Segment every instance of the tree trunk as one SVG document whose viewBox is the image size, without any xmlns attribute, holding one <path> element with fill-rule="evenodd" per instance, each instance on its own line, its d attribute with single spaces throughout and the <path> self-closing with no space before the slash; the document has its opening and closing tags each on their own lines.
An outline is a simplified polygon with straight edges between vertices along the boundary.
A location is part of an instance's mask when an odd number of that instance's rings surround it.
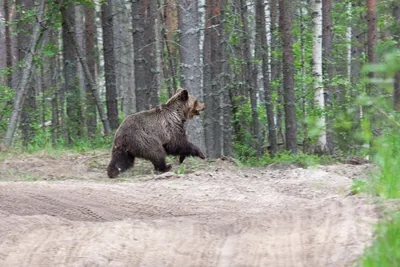
<svg viewBox="0 0 400 267">
<path fill-rule="evenodd" d="M 35 117 L 36 107 L 35 89 L 34 82 L 28 86 L 23 108 L 21 116 L 21 122 L 20 124 L 22 136 L 22 143 L 24 147 L 28 146 L 35 134 L 35 129 L 33 125 Z M 18 32 L 17 37 L 18 55 L 17 53 L 18 62 L 21 62 L 24 58 L 29 45 L 30 36 L 32 29 L 29 22 L 20 22 L 17 26 Z M 22 5 L 24 10 L 29 11 L 34 8 L 34 2 L 25 0 L 17 0 L 15 5 Z M 26 15 L 17 13 L 17 19 L 21 19 Z M 19 74 L 20 76 L 23 70 L 19 69 Z M 35 76 L 31 77 L 34 78 Z"/>
<path fill-rule="evenodd" d="M 136 101 L 137 111 L 142 111 L 154 106 L 158 105 L 158 90 L 159 86 L 158 81 L 158 75 L 156 51 L 156 37 L 155 32 L 157 12 L 157 1 L 153 0 L 140 1 L 136 0 L 132 0 L 132 15 L 133 35 L 133 39 L 135 63 L 135 74 L 136 96 Z"/>
<path fill-rule="evenodd" d="M 394 80 L 394 92 L 393 101 L 394 101 L 393 105 L 395 110 L 400 111 L 400 71 L 395 75 Z M 393 11 L 393 15 L 397 24 L 396 32 L 395 33 L 397 44 L 397 48 L 400 49 L 400 27 L 399 29 L 400 21 L 400 3 L 396 2 L 398 3 L 394 4 Z"/>
<path fill-rule="evenodd" d="M 349 23 L 346 33 L 347 53 L 346 63 L 347 69 L 347 79 L 350 84 L 351 82 L 351 78 L 352 74 L 351 70 L 352 56 L 352 43 L 351 45 L 352 37 L 352 29 L 353 27 L 351 23 Z M 339 105 L 343 105 L 348 102 L 347 101 L 347 92 L 345 88 L 344 87 L 338 96 L 338 103 Z M 350 21 L 352 17 L 351 12 L 352 8 L 352 4 L 350 1 L 347 6 L 347 13 Z"/>
<path fill-rule="evenodd" d="M 119 125 L 118 114 L 117 95 L 116 84 L 115 61 L 114 45 L 113 22 L 113 17 L 112 0 L 105 0 L 101 7 L 101 11 L 103 35 L 103 44 L 104 60 L 105 64 L 104 67 L 106 86 L 106 98 L 107 114 L 111 129 L 112 130 L 116 130 Z"/>
<path fill-rule="evenodd" d="M 280 33 L 283 41 L 283 86 L 285 118 L 285 126 L 286 148 L 293 153 L 297 153 L 297 130 L 296 113 L 295 104 L 294 81 L 294 67 L 293 63 L 292 36 L 291 32 L 292 28 L 291 9 L 290 11 L 291 3 L 287 0 L 279 0 L 279 13 L 280 11 L 279 26 Z"/>
<path fill-rule="evenodd" d="M 377 19 L 376 0 L 367 0 L 367 13 L 368 29 L 367 38 L 368 52 L 367 50 L 368 58 L 368 62 L 371 63 L 376 63 L 376 55 L 374 50 L 377 43 Z M 367 92 L 368 96 L 373 94 L 372 90 L 372 86 L 371 84 L 367 86 Z M 367 75 L 371 78 L 373 78 L 373 72 L 371 72 Z"/>
<path fill-rule="evenodd" d="M 263 87 L 265 98 L 265 105 L 267 117 L 267 124 L 268 138 L 271 156 L 274 156 L 278 151 L 276 135 L 276 131 L 274 115 L 274 106 L 272 100 L 272 89 L 270 84 L 269 73 L 268 48 L 265 27 L 265 6 L 263 0 L 256 0 L 256 27 L 257 35 L 256 44 L 256 53 L 261 60 L 262 58 L 262 67 Z"/>
<path fill-rule="evenodd" d="M 6 66 L 8 71 L 11 71 L 13 62 L 12 61 L 12 52 L 11 43 L 10 28 L 11 26 L 7 24 L 10 22 L 10 17 L 9 0 L 4 0 L 4 9 L 5 29 L 5 44 L 6 62 Z M 10 89 L 12 86 L 12 76 L 11 72 L 9 72 L 6 78 L 6 84 Z"/>
<path fill-rule="evenodd" d="M 75 35 L 71 35 L 71 39 L 70 40 L 74 48 L 76 53 L 77 53 L 78 59 L 83 69 L 83 70 L 85 77 L 89 82 L 87 85 L 88 86 L 87 90 L 89 90 L 94 98 L 96 103 L 98 113 L 103 124 L 104 132 L 105 135 L 109 135 L 111 131 L 107 117 L 106 113 L 104 110 L 98 90 L 96 82 L 91 74 L 88 64 L 85 57 L 81 54 L 81 49 L 80 51 L 79 45 L 76 40 Z M 64 26 L 66 31 L 69 31 L 70 25 L 69 26 L 69 21 L 65 21 L 65 25 Z"/>
<path fill-rule="evenodd" d="M 352 38 L 351 54 L 352 58 L 351 67 L 351 83 L 353 87 L 357 86 L 360 80 L 361 66 L 362 56 L 361 56 L 364 51 L 365 43 L 365 34 L 359 29 L 360 27 L 359 25 L 363 22 L 364 18 L 360 16 L 359 18 L 355 19 L 353 25 L 351 34 Z M 357 94 L 353 91 L 350 92 L 350 97 L 353 99 Z M 360 3 L 358 2 L 354 3 L 354 7 L 360 7 Z"/>
<path fill-rule="evenodd" d="M 95 12 L 95 8 L 90 6 L 85 6 L 85 31 L 86 53 L 86 58 L 88 67 L 91 74 L 94 80 L 96 79 L 96 54 L 95 47 L 96 43 Z M 97 122 L 96 101 L 91 91 L 87 89 L 90 85 L 90 81 L 85 77 L 86 91 L 85 93 L 86 97 L 86 120 L 87 132 L 89 137 L 93 137 L 95 135 L 97 127 Z"/>
<path fill-rule="evenodd" d="M 16 98 L 13 104 L 13 108 L 6 134 L 4 140 L 4 146 L 9 147 L 12 143 L 14 134 L 21 116 L 22 110 L 24 103 L 26 93 L 31 80 L 32 75 L 32 71 L 34 67 L 33 60 L 37 53 L 38 44 L 42 42 L 45 37 L 47 24 L 43 25 L 44 32 L 42 30 L 42 25 L 38 22 L 41 22 L 44 14 L 45 4 L 45 0 L 42 0 L 39 7 L 37 23 L 34 26 L 30 38 L 29 44 L 26 51 L 21 74 L 20 78 L 16 87 L 16 91 L 17 93 Z M 50 20 L 49 24 L 52 22 Z"/>
<path fill-rule="evenodd" d="M 201 70 L 200 57 L 201 57 L 199 44 L 200 40 L 200 36 L 198 2 L 195 0 L 187 0 L 180 3 L 178 11 L 179 25 L 179 29 L 181 33 L 180 44 L 180 73 L 181 87 L 188 89 L 192 95 L 196 97 L 199 101 L 203 101 L 203 93 L 201 85 Z M 200 148 L 204 152 L 206 151 L 204 135 L 204 130 L 201 116 L 197 116 L 196 118 L 187 122 L 187 133 L 190 141 Z"/>
<path fill-rule="evenodd" d="M 163 13 L 162 20 L 164 26 L 162 31 L 163 47 L 165 52 L 163 56 L 164 60 L 164 74 L 169 97 L 171 97 L 174 93 L 174 91 L 177 87 L 176 67 L 177 65 L 176 58 L 177 60 L 176 49 L 174 43 L 174 38 L 173 34 L 176 32 L 178 25 L 179 17 L 179 11 L 177 8 L 178 5 L 176 0 L 165 0 L 164 3 Z M 180 3 L 179 5 L 191 5 L 190 0 L 189 3 L 185 2 Z M 198 28 L 198 25 L 194 26 Z M 180 39 L 183 39 L 182 35 Z M 198 6 L 198 3 L 195 4 Z"/>
<path fill-rule="evenodd" d="M 282 67 L 282 61 L 277 54 L 282 46 L 282 44 L 277 31 L 279 22 L 278 0 L 270 0 L 270 16 L 271 46 L 271 57 L 270 62 L 271 78 L 271 82 L 272 89 L 277 91 L 278 98 L 277 99 L 276 123 L 277 139 L 277 143 L 283 143 L 285 142 L 282 129 L 283 121 L 283 110 L 281 106 L 283 102 L 283 91 L 281 79 Z"/>
<path fill-rule="evenodd" d="M 134 61 L 132 35 L 132 21 L 131 17 L 132 13 L 130 1 L 120 0 L 113 6 L 114 10 L 116 22 L 114 20 L 114 45 L 116 64 L 116 73 L 117 91 L 119 95 L 120 103 L 120 110 L 123 112 L 124 116 L 128 116 L 136 111 L 135 89 L 134 68 Z"/>
<path fill-rule="evenodd" d="M 67 107 L 67 112 L 68 122 L 67 120 L 68 143 L 71 144 L 83 136 L 83 131 L 82 127 L 83 123 L 83 119 L 81 97 L 81 91 L 79 87 L 79 79 L 77 71 L 77 52 L 74 46 L 73 39 L 77 43 L 75 28 L 75 3 L 66 3 L 68 4 L 61 9 L 63 33 L 62 35 L 63 45 L 63 57 L 65 88 Z"/>
<path fill-rule="evenodd" d="M 57 59 L 55 55 L 50 58 L 50 75 L 51 73 L 50 87 L 52 92 L 51 99 L 52 121 L 52 125 L 51 129 L 52 135 L 52 146 L 56 148 L 58 137 L 59 139 L 59 115 L 58 108 L 59 110 L 58 100 L 59 95 L 57 83 L 58 77 Z M 53 29 L 51 35 L 51 43 L 55 46 L 58 42 L 58 31 Z"/>
<path fill-rule="evenodd" d="M 252 119 L 252 125 L 251 129 L 252 135 L 252 147 L 256 152 L 256 156 L 260 157 L 262 153 L 261 137 L 259 123 L 257 105 L 257 91 L 256 87 L 257 81 L 257 74 L 256 69 L 252 61 L 251 50 L 251 40 L 250 30 L 248 25 L 249 21 L 248 20 L 249 14 L 247 6 L 246 0 L 242 0 L 241 3 L 242 10 L 241 15 L 241 19 L 243 27 L 243 52 L 244 60 L 245 64 L 243 69 L 244 71 L 245 91 L 249 92 L 250 96 L 251 111 Z"/>
<path fill-rule="evenodd" d="M 86 57 L 86 51 L 85 46 L 86 48 L 85 35 L 85 6 L 83 5 L 75 5 L 75 31 L 76 39 L 79 45 L 81 51 L 79 52 Z M 85 80 L 82 67 L 77 61 L 77 69 L 78 85 L 80 89 L 82 97 L 81 98 L 82 104 L 81 102 L 82 108 L 82 119 L 86 122 L 86 114 L 85 99 L 86 87 Z M 86 125 L 82 123 L 81 127 L 83 132 L 82 135 L 83 137 L 87 132 Z"/>
<path fill-rule="evenodd" d="M 205 30 L 203 54 L 204 66 L 203 78 L 204 98 L 206 109 L 204 113 L 205 119 L 205 141 L 208 157 L 213 158 L 217 158 L 221 156 L 222 152 L 221 136 L 223 125 L 222 125 L 220 104 L 221 96 L 221 90 L 226 90 L 225 85 L 222 83 L 226 80 L 223 77 L 224 73 L 222 73 L 224 60 L 222 57 L 224 53 L 223 49 L 225 49 L 223 40 L 221 38 L 224 34 L 225 29 L 224 22 L 225 0 L 206 0 L 206 13 Z"/>
<path fill-rule="evenodd" d="M 324 67 L 326 84 L 325 82 L 325 86 L 326 90 L 325 95 L 325 106 L 328 112 L 328 115 L 326 115 L 326 146 L 327 152 L 332 156 L 334 148 L 333 139 L 333 119 L 331 115 L 330 116 L 333 107 L 332 102 L 334 91 L 332 85 L 332 80 L 334 76 L 334 71 L 332 53 L 332 23 L 331 14 L 332 4 L 332 0 L 324 0 L 322 3 L 322 48 L 323 46 L 322 56 Z"/>
<path fill-rule="evenodd" d="M 314 103 L 317 108 L 322 111 L 325 107 L 324 96 L 323 80 L 322 73 L 322 4 L 320 0 L 312 0 L 311 3 L 312 13 L 313 35 L 312 64 L 313 73 L 314 81 Z M 322 114 L 316 116 L 316 126 L 320 129 L 320 133 L 318 139 L 315 149 L 315 153 L 319 154 L 323 154 L 326 150 L 327 146 L 326 130 L 325 126 L 325 118 Z"/>
</svg>

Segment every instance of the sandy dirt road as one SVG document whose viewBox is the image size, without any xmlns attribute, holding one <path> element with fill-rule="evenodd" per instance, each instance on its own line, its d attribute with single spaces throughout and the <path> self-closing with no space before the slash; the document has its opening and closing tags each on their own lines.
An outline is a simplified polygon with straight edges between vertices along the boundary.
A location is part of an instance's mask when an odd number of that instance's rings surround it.
<svg viewBox="0 0 400 267">
<path fill-rule="evenodd" d="M 339 165 L 305 169 L 292 167 L 283 169 L 265 168 L 238 168 L 223 162 L 217 162 L 211 167 L 182 175 L 170 173 L 159 176 L 145 175 L 139 180 L 124 179 L 111 182 L 99 170 L 96 179 L 84 179 L 75 173 L 74 178 L 62 181 L 42 178 L 38 181 L 10 181 L 12 177 L 4 178 L 0 184 L 0 266 L 155 266 L 214 266 L 218 267 L 251 266 L 351 266 L 372 238 L 372 225 L 378 218 L 379 210 L 370 199 L 358 195 L 346 196 L 352 178 L 360 177 L 367 167 L 363 166 Z M 0 173 L 4 177 L 13 169 L 14 174 L 28 167 L 20 159 L 3 161 Z M 82 160 L 77 158 L 60 163 L 85 176 Z M 41 170 L 40 159 L 26 161 L 34 162 L 36 167 L 30 167 L 33 174 Z M 93 169 L 87 168 L 86 176 L 95 177 Z"/>
</svg>

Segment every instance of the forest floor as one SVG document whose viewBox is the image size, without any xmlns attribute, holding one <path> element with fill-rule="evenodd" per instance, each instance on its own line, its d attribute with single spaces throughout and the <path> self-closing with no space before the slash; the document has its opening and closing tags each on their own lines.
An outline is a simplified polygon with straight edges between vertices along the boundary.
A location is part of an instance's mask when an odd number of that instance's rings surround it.
<svg viewBox="0 0 400 267">
<path fill-rule="evenodd" d="M 172 172 L 161 174 L 153 174 L 151 164 L 138 160 L 133 169 L 113 180 L 107 178 L 105 171 L 109 158 L 108 151 L 95 151 L 91 153 L 64 153 L 57 155 L 42 153 L 4 156 L 0 162 L 0 266 L 181 266 L 349 266 L 356 261 L 373 237 L 373 225 L 382 213 L 383 207 L 372 196 L 348 194 L 353 178 L 364 178 L 373 165 L 355 165 L 337 164 L 304 169 L 291 164 L 275 164 L 265 167 L 238 167 L 229 160 L 205 161 L 188 158 L 184 170 L 175 163 Z"/>
</svg>

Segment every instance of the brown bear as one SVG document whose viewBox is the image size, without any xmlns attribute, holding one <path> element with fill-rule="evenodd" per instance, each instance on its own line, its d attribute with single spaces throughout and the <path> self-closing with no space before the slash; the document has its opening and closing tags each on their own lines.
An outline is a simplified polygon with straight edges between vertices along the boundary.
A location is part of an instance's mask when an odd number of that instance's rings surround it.
<svg viewBox="0 0 400 267">
<path fill-rule="evenodd" d="M 151 161 L 157 171 L 166 172 L 171 169 L 171 165 L 166 165 L 165 159 L 167 155 L 180 155 L 180 164 L 188 156 L 196 156 L 204 160 L 205 157 L 198 147 L 188 141 L 185 131 L 184 126 L 185 121 L 192 118 L 197 115 L 200 115 L 200 111 L 204 110 L 205 106 L 188 93 L 186 89 L 179 88 L 174 95 L 167 102 L 149 110 L 140 112 L 130 115 L 125 119 L 117 130 L 115 134 L 112 150 L 112 157 L 107 169 L 107 173 L 110 178 L 115 178 L 120 173 L 125 171 L 133 166 L 135 157 L 143 158 Z"/>
</svg>

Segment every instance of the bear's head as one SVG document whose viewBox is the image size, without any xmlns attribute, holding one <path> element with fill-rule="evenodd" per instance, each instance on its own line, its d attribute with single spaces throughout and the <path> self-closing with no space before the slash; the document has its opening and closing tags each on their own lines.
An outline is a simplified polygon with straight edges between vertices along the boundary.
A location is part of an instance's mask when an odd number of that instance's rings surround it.
<svg viewBox="0 0 400 267">
<path fill-rule="evenodd" d="M 202 111 L 205 109 L 205 105 L 197 100 L 194 96 L 190 95 L 189 94 L 187 90 L 182 88 L 178 88 L 176 91 L 175 95 L 170 98 L 166 104 L 167 105 L 172 106 L 176 108 L 182 109 L 185 119 L 191 119 L 195 116 L 196 116 L 200 115 L 200 111 Z"/>
</svg>

